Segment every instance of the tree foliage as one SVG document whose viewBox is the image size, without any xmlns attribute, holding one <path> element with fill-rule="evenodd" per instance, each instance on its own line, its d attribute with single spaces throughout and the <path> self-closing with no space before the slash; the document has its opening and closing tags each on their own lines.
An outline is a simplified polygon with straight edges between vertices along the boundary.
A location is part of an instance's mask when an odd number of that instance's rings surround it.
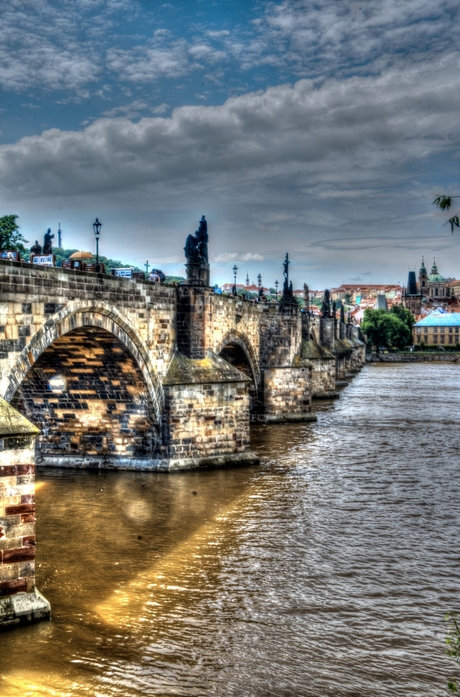
<svg viewBox="0 0 460 697">
<path fill-rule="evenodd" d="M 402 321 L 406 324 L 409 330 L 411 337 L 412 335 L 412 328 L 416 320 L 413 314 L 406 308 L 401 304 L 395 304 L 391 306 L 390 312 L 394 314 Z"/>
<path fill-rule="evenodd" d="M 24 244 L 28 242 L 19 231 L 20 229 L 16 221 L 19 216 L 13 214 L 0 217 L 0 250 L 3 251 L 12 250 L 25 251 Z"/>
<path fill-rule="evenodd" d="M 379 309 L 375 310 L 367 308 L 364 313 L 364 317 L 361 326 L 362 331 L 365 333 L 369 342 L 377 347 L 377 353 L 381 347 L 402 349 L 410 343 L 412 332 L 406 321 L 401 319 L 396 312 Z"/>
<path fill-rule="evenodd" d="M 439 195 L 433 200 L 433 205 L 438 208 L 442 211 L 449 211 L 453 203 L 454 199 L 460 198 L 459 196 L 453 196 Z M 451 231 L 453 233 L 455 227 L 460 228 L 460 222 L 459 213 L 455 213 L 452 217 L 448 219 L 444 225 L 450 225 Z"/>
<path fill-rule="evenodd" d="M 446 618 L 449 622 L 449 626 L 446 641 L 447 646 L 446 653 L 455 660 L 458 665 L 460 665 L 460 628 L 458 622 L 458 617 L 456 613 L 451 612 L 446 615 Z M 452 692 L 459 692 L 459 686 L 458 679 L 452 678 L 447 683 L 448 689 Z"/>
</svg>

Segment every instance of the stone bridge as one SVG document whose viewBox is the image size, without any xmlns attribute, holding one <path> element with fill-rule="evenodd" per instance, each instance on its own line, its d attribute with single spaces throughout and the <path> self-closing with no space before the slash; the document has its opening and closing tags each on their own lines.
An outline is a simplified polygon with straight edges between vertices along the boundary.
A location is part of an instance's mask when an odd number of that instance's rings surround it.
<svg viewBox="0 0 460 697">
<path fill-rule="evenodd" d="M 0 396 L 0 463 L 0 629 L 51 617 L 49 604 L 35 587 L 35 464 L 68 467 L 140 468 L 150 470 L 172 470 L 257 462 L 257 458 L 250 450 L 249 427 L 250 419 L 271 422 L 313 420 L 312 398 L 335 397 L 337 381 L 360 369 L 365 357 L 358 330 L 331 317 L 319 319 L 301 311 L 295 301 L 266 304 L 215 294 L 208 284 L 187 283 L 175 286 L 0 260 Z"/>
<path fill-rule="evenodd" d="M 278 304 L 255 303 L 231 296 L 218 295 L 206 285 L 171 285 L 0 260 L 0 395 L 41 429 L 36 448 L 37 462 L 44 465 L 163 469 L 191 468 L 257 460 L 249 448 L 249 419 L 269 422 L 313 419 L 311 397 L 334 396 L 336 379 L 360 367 L 365 357 L 355 328 L 331 319 L 319 320 L 300 310 L 296 303 Z"/>
</svg>

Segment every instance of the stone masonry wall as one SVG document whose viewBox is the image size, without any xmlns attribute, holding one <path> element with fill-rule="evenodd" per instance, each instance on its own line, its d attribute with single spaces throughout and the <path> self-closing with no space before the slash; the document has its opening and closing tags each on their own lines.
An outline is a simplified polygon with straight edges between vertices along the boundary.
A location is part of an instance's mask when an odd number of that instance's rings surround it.
<svg viewBox="0 0 460 697">
<path fill-rule="evenodd" d="M 269 416 L 283 417 L 296 414 L 300 416 L 311 413 L 311 368 L 307 367 L 300 368 L 274 368 L 264 371 L 263 378 L 264 404 L 264 414 Z"/>
<path fill-rule="evenodd" d="M 2 449 L 0 453 L 0 598 L 20 592 L 33 592 L 35 588 L 35 469 L 33 457 L 33 440 L 29 437 L 1 439 Z"/>
<path fill-rule="evenodd" d="M 159 430 L 156 426 L 145 382 L 136 362 L 123 344 L 107 331 L 93 327 L 76 330 L 56 339 L 36 361 L 21 384 L 11 404 L 39 427 L 41 432 L 36 441 L 38 463 L 51 456 L 79 456 L 134 457 L 139 458 L 152 457 L 159 444 Z"/>
<path fill-rule="evenodd" d="M 335 361 L 332 359 L 313 359 L 308 361 L 312 367 L 312 376 L 311 383 L 312 397 L 320 396 L 329 393 L 334 392 L 336 388 L 336 372 Z"/>
<path fill-rule="evenodd" d="M 161 394 L 161 378 L 166 372 L 176 346 L 176 287 L 49 267 L 36 267 L 23 263 L 0 261 L 0 394 L 11 400 L 29 367 L 55 338 L 70 330 L 86 324 L 97 324 L 114 333 L 126 343 L 151 383 L 157 382 L 151 389 Z M 20 374 L 14 375 L 13 367 L 20 358 Z"/>
<path fill-rule="evenodd" d="M 164 418 L 169 434 L 167 449 L 165 455 L 173 460 L 192 458 L 210 459 L 221 456 L 248 452 L 249 446 L 249 396 L 246 382 L 229 382 L 225 383 L 174 385 L 165 387 L 165 409 Z"/>
</svg>

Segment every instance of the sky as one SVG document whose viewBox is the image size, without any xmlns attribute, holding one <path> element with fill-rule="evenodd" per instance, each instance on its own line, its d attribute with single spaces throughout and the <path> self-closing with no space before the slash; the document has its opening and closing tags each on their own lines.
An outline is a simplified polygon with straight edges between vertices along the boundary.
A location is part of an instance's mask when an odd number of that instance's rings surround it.
<svg viewBox="0 0 460 697">
<path fill-rule="evenodd" d="M 460 235 L 443 226 L 446 215 L 436 211 L 431 202 L 438 193 L 460 194 L 460 68 L 457 33 L 460 11 L 458 0 L 286 0 L 270 2 L 256 0 L 10 0 L 0 8 L 0 80 L 1 86 L 0 215 L 17 214 L 22 233 L 32 243 L 61 222 L 64 247 L 94 251 L 93 223 L 96 215 L 102 223 L 100 254 L 141 266 L 146 262 L 171 274 L 184 274 L 183 243 L 205 213 L 208 223 L 212 283 L 233 282 L 232 265 L 238 266 L 238 283 L 261 274 L 264 286 L 282 280 L 282 260 L 288 251 L 294 287 L 325 288 L 347 283 L 405 283 L 408 269 L 419 269 L 422 254 L 429 266 L 435 255 L 440 274 L 460 278 Z"/>
</svg>

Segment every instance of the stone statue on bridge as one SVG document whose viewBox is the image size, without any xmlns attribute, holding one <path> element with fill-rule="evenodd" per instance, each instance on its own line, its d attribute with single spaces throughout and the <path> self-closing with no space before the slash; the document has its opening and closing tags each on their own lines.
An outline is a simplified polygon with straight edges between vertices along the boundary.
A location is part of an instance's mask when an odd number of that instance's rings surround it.
<svg viewBox="0 0 460 697">
<path fill-rule="evenodd" d="M 208 241 L 207 222 L 204 215 L 200 219 L 198 230 L 192 235 L 188 235 L 184 249 L 185 254 L 188 264 L 199 263 L 203 262 L 208 263 Z"/>
<path fill-rule="evenodd" d="M 324 296 L 323 301 L 321 308 L 321 314 L 323 318 L 329 318 L 331 314 L 330 293 L 330 292 L 327 288 L 324 292 Z"/>
<path fill-rule="evenodd" d="M 289 264 L 291 263 L 287 252 L 285 259 L 283 263 L 283 273 L 284 277 L 283 288 L 283 292 L 281 297 L 280 308 L 282 309 L 286 309 L 291 306 L 294 307 L 298 307 L 296 299 L 294 298 L 292 281 L 289 281 Z"/>
<path fill-rule="evenodd" d="M 309 304 L 309 288 L 307 284 L 305 282 L 304 285 L 304 308 L 306 312 L 309 312 L 310 309 Z"/>
<path fill-rule="evenodd" d="M 42 251 L 43 255 L 48 255 L 52 254 L 52 239 L 54 238 L 54 234 L 51 234 L 51 230 L 49 227 L 46 233 L 45 232 L 44 240 L 43 249 Z"/>
<path fill-rule="evenodd" d="M 193 234 L 188 235 L 184 249 L 186 258 L 187 280 L 190 283 L 196 285 L 209 285 L 208 241 L 207 222 L 204 215 L 200 218 L 198 230 Z"/>
<path fill-rule="evenodd" d="M 38 241 L 39 240 L 35 240 L 35 244 L 30 248 L 30 251 L 31 255 L 38 256 L 40 256 L 42 253 L 42 248 Z"/>
</svg>

